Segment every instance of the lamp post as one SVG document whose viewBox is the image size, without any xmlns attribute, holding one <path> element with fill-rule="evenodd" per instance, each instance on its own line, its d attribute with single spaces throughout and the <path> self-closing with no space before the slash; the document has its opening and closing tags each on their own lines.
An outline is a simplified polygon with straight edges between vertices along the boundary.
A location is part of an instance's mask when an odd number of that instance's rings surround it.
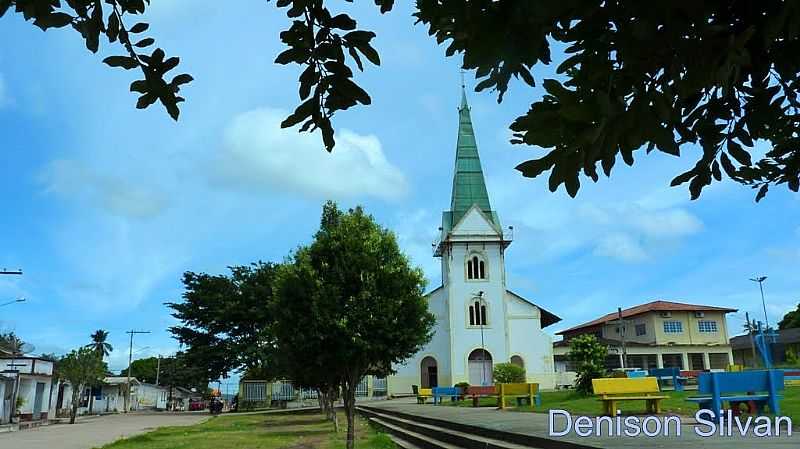
<svg viewBox="0 0 800 449">
<path fill-rule="evenodd" d="M 767 276 L 758 276 L 760 277 L 751 278 L 750 280 L 759 284 L 762 302 L 762 305 L 765 316 L 765 324 L 766 328 L 769 328 L 769 324 L 766 306 L 765 303 L 765 298 L 764 294 L 763 283 L 767 278 Z"/>
</svg>

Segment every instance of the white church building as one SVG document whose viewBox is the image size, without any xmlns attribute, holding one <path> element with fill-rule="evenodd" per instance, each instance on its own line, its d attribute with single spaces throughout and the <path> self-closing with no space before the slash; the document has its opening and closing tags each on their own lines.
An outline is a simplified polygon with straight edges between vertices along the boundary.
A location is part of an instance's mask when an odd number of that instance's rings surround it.
<svg viewBox="0 0 800 449">
<path fill-rule="evenodd" d="M 509 290 L 506 284 L 505 252 L 511 242 L 511 228 L 505 233 L 497 214 L 491 207 L 485 183 L 465 93 L 462 90 L 462 101 L 459 110 L 459 127 L 450 210 L 443 213 L 440 240 L 434 244 L 434 256 L 441 259 L 442 285 L 426 295 L 431 313 L 435 315 L 437 321 L 433 338 L 419 353 L 402 365 L 395 366 L 396 374 L 389 379 L 389 394 L 410 394 L 413 385 L 425 388 L 436 386 L 451 386 L 464 381 L 472 385 L 492 385 L 492 365 L 507 362 L 518 364 L 525 369 L 528 382 L 538 382 L 543 389 L 555 388 L 555 380 L 552 339 L 543 329 L 561 319 L 525 298 Z"/>
</svg>

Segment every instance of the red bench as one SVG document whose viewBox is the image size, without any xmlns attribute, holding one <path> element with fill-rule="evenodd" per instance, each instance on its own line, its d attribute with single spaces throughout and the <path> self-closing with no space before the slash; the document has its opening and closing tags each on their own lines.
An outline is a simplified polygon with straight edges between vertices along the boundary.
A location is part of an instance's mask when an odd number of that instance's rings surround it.
<svg viewBox="0 0 800 449">
<path fill-rule="evenodd" d="M 484 397 L 497 397 L 499 405 L 500 396 L 497 390 L 496 386 L 471 386 L 466 389 L 465 396 L 472 398 L 472 403 L 473 407 L 478 407 L 479 398 Z"/>
</svg>

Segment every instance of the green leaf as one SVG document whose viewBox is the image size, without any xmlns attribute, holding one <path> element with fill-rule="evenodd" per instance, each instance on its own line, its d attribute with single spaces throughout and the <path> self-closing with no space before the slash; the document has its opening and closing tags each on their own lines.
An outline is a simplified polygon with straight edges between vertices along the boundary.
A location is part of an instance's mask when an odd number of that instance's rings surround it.
<svg viewBox="0 0 800 449">
<path fill-rule="evenodd" d="M 134 26 L 130 28 L 129 32 L 135 34 L 141 33 L 145 31 L 149 28 L 149 23 L 139 22 L 134 25 Z"/>
<path fill-rule="evenodd" d="M 139 66 L 138 62 L 134 58 L 127 56 L 109 56 L 103 60 L 104 63 L 112 67 L 121 67 L 127 70 L 135 68 Z"/>
<path fill-rule="evenodd" d="M 365 42 L 355 45 L 358 50 L 371 62 L 378 67 L 380 64 L 380 58 L 378 52 L 368 43 Z"/>
<path fill-rule="evenodd" d="M 147 47 L 153 44 L 154 44 L 155 40 L 152 38 L 146 38 L 141 40 L 134 44 L 136 47 L 141 48 Z"/>
<path fill-rule="evenodd" d="M 729 154 L 741 164 L 745 166 L 749 166 L 752 165 L 751 155 L 745 150 L 739 144 L 733 140 L 729 139 L 727 143 L 727 149 Z"/>
<path fill-rule="evenodd" d="M 335 28 L 345 30 L 351 30 L 355 29 L 356 25 L 356 21 L 346 14 L 340 14 L 331 18 L 326 24 L 332 28 Z"/>
<path fill-rule="evenodd" d="M 763 184 L 759 190 L 755 199 L 756 202 L 760 202 L 766 195 L 768 192 L 769 188 L 769 184 Z"/>
</svg>

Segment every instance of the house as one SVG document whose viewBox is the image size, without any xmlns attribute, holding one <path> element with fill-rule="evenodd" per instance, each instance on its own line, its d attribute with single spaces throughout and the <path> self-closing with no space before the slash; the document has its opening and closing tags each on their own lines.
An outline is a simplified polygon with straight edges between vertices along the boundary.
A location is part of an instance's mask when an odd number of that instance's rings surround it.
<svg viewBox="0 0 800 449">
<path fill-rule="evenodd" d="M 106 377 L 99 386 L 85 387 L 78 399 L 79 403 L 77 415 L 123 412 L 125 408 L 125 394 L 127 390 L 128 377 Z M 72 385 L 66 381 L 61 381 L 55 390 L 51 410 L 51 415 L 61 417 L 69 416 L 72 404 Z M 141 383 L 133 376 L 130 380 L 131 394 L 129 410 L 138 410 L 137 388 Z"/>
<path fill-rule="evenodd" d="M 1 356 L 0 361 L 0 401 L 0 424 L 7 424 L 15 414 L 15 408 L 19 408 L 19 421 L 47 421 L 49 412 L 53 370 L 53 362 L 42 358 L 22 356 Z"/>
<path fill-rule="evenodd" d="M 735 309 L 658 300 L 622 310 L 624 326 L 619 325 L 617 312 L 613 312 L 591 321 L 559 332 L 563 339 L 553 344 L 557 371 L 575 371 L 566 356 L 569 351 L 570 339 L 587 334 L 595 335 L 609 350 L 606 365 L 607 370 L 619 368 L 623 365 L 622 336 L 624 332 L 626 345 L 627 361 L 623 366 L 647 369 L 651 368 L 674 367 L 686 370 L 724 369 L 733 362 L 733 354 L 728 339 L 727 313 L 736 312 Z"/>
<path fill-rule="evenodd" d="M 441 259 L 442 285 L 425 295 L 429 309 L 436 317 L 435 333 L 430 343 L 405 363 L 394 366 L 396 374 L 388 379 L 389 394 L 411 394 L 413 384 L 422 387 L 449 386 L 462 382 L 478 385 L 492 384 L 492 365 L 505 362 L 515 363 L 525 368 L 528 381 L 537 382 L 544 388 L 553 388 L 554 382 L 552 339 L 543 329 L 559 321 L 558 317 L 526 298 L 508 289 L 506 284 L 505 253 L 512 241 L 511 228 L 503 229 L 497 212 L 492 208 L 485 183 L 466 96 L 462 88 L 462 100 L 459 109 L 459 125 L 450 208 L 443 213 L 439 241 L 433 244 L 434 256 Z"/>
<path fill-rule="evenodd" d="M 790 328 L 776 331 L 778 335 L 776 341 L 771 344 L 772 356 L 773 363 L 778 364 L 789 364 L 800 365 L 800 328 Z M 733 337 L 729 340 L 733 353 L 734 363 L 749 367 L 762 366 L 763 362 L 757 350 L 755 350 L 756 363 L 753 359 L 754 349 L 750 335 L 746 334 Z"/>
<path fill-rule="evenodd" d="M 150 409 L 159 410 L 166 410 L 168 402 L 169 389 L 170 388 L 147 383 L 140 383 L 135 390 L 136 394 L 135 409 L 138 410 Z"/>
</svg>

